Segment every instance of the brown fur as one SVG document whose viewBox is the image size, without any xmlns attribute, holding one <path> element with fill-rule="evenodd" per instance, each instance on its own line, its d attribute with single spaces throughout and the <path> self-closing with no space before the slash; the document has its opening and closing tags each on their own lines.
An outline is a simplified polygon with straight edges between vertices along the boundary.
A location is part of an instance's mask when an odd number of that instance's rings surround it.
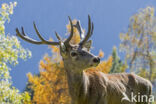
<svg viewBox="0 0 156 104">
<path fill-rule="evenodd" d="M 150 82 L 149 81 L 134 74 L 128 74 L 124 73 L 116 74 L 105 74 L 101 72 L 92 71 L 90 72 L 83 72 L 83 80 L 79 83 L 79 87 L 76 88 L 78 93 L 77 98 L 73 98 L 73 100 L 74 100 L 72 104 L 149 104 L 147 103 L 133 103 L 126 101 L 121 102 L 121 100 L 123 97 L 123 93 L 125 93 L 130 99 L 130 94 L 132 91 L 135 95 L 136 94 L 140 93 L 140 95 L 149 95 L 151 94 L 152 86 Z M 85 87 L 87 87 L 86 90 L 87 89 L 86 93 L 84 93 L 85 89 Z M 87 79 L 88 83 L 85 83 Z"/>
</svg>

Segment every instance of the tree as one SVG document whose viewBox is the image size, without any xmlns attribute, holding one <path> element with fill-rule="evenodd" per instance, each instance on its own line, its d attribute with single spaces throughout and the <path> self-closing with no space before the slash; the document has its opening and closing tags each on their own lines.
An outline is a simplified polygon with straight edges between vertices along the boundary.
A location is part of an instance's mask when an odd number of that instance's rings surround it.
<svg viewBox="0 0 156 104">
<path fill-rule="evenodd" d="M 126 64 L 124 64 L 118 55 L 117 50 L 117 48 L 115 47 L 113 47 L 112 56 L 112 66 L 110 72 L 111 73 L 116 73 L 125 72 L 126 67 L 127 68 Z"/>
<path fill-rule="evenodd" d="M 69 97 L 67 81 L 64 68 L 64 65 L 60 55 L 59 48 L 55 46 L 51 46 L 52 50 L 52 56 L 50 56 L 46 54 L 42 60 L 40 62 L 40 66 L 39 64 L 40 71 L 39 75 L 33 75 L 29 73 L 28 76 L 29 86 L 27 86 L 27 87 L 32 94 L 33 97 L 32 100 L 33 103 L 42 104 L 69 104 L 70 102 L 70 97 Z M 90 71 L 94 70 L 101 71 L 107 73 L 109 72 L 112 65 L 112 57 L 110 57 L 109 56 L 108 61 L 103 61 L 95 68 L 91 68 L 85 71 Z M 80 36 L 78 31 L 74 26 L 74 35 L 71 41 L 73 43 L 71 44 L 76 44 L 80 42 Z M 70 32 L 70 26 L 68 23 L 67 28 L 67 32 Z M 101 57 L 103 56 L 103 52 L 101 50 L 99 56 Z M 77 20 L 73 20 L 73 24 L 75 24 Z"/>
<path fill-rule="evenodd" d="M 13 14 L 13 9 L 16 5 L 17 4 L 16 2 L 12 3 L 10 1 L 10 4 L 3 3 L 1 8 L 0 9 L 0 103 L 3 104 L 22 104 L 27 103 L 25 104 L 30 104 L 30 97 L 28 93 L 29 92 L 19 93 L 19 90 L 12 86 L 11 75 L 10 77 L 9 73 L 11 69 L 9 66 L 18 64 L 18 58 L 26 59 L 26 57 L 31 56 L 31 55 L 30 51 L 26 50 L 21 46 L 19 41 L 18 40 L 15 36 L 7 35 L 5 33 L 5 27 L 4 25 L 6 21 L 10 22 L 9 15 L 12 14 Z"/>
<path fill-rule="evenodd" d="M 128 29 L 129 30 L 125 33 L 121 33 L 120 36 L 121 42 L 120 47 L 121 51 L 125 52 L 125 60 L 127 63 L 131 71 L 133 71 L 143 77 L 147 78 L 151 81 L 152 81 L 153 83 L 156 78 L 156 65 L 155 67 L 156 59 L 156 18 L 154 15 L 154 8 L 150 7 L 148 7 L 146 8 L 141 10 L 130 18 L 130 23 Z"/>
</svg>

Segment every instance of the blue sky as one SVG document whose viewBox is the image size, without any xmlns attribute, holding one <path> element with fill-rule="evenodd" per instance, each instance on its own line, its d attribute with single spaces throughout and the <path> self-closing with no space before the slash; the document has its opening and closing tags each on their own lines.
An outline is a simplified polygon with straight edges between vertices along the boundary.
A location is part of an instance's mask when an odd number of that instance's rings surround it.
<svg viewBox="0 0 156 104">
<path fill-rule="evenodd" d="M 17 0 L 18 4 L 14 11 L 14 13 L 11 17 L 11 20 L 9 24 L 6 24 L 6 33 L 10 33 L 11 35 L 15 35 L 15 28 L 17 27 L 24 26 L 26 32 L 31 38 L 38 39 L 33 28 L 33 21 L 35 21 L 38 28 L 41 34 L 48 40 L 51 36 L 56 40 L 54 33 L 56 31 L 63 37 L 65 37 L 66 29 L 66 25 L 68 22 L 68 16 L 71 16 L 72 19 L 79 19 L 83 28 L 87 29 L 87 15 L 90 14 L 91 18 L 94 23 L 94 33 L 91 39 L 93 40 L 93 45 L 94 49 L 91 51 L 95 54 L 99 54 L 98 53 L 101 48 L 105 54 L 104 60 L 111 54 L 113 46 L 119 46 L 120 42 L 119 35 L 120 32 L 126 32 L 129 22 L 129 18 L 134 14 L 141 8 L 146 8 L 144 7 L 151 6 L 156 7 L 156 0 Z M 41 60 L 45 53 L 50 53 L 50 49 L 46 46 L 42 45 L 43 46 L 38 46 L 27 43 L 20 39 L 22 46 L 32 51 L 32 58 L 27 60 L 28 61 L 19 60 L 19 64 L 15 67 L 12 67 L 11 75 L 13 79 L 13 85 L 18 88 L 22 91 L 25 87 L 27 80 L 26 74 L 29 72 L 33 73 L 38 73 L 38 69 L 40 58 Z M 0 3 L 14 1 L 14 0 L 4 0 L 0 2 Z"/>
</svg>

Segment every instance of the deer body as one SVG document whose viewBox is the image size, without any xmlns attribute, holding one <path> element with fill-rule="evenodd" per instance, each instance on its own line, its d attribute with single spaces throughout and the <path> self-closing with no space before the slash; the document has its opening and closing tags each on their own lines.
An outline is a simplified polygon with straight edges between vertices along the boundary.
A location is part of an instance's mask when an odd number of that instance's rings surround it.
<svg viewBox="0 0 156 104">
<path fill-rule="evenodd" d="M 142 95 L 147 95 L 147 96 L 151 95 L 152 86 L 150 82 L 149 81 L 134 74 L 118 73 L 120 74 L 105 74 L 101 72 L 93 71 L 89 72 L 84 72 L 79 74 L 77 73 L 72 73 L 71 71 L 71 76 L 68 71 L 67 75 L 69 88 L 69 90 L 72 100 L 72 104 L 148 104 L 148 102 L 142 103 L 134 103 L 126 101 L 122 101 L 123 96 L 124 98 L 123 93 L 125 93 L 129 99 L 130 97 L 131 92 L 132 92 L 137 95 L 139 92 L 141 96 Z"/>
<path fill-rule="evenodd" d="M 35 24 L 34 22 L 34 27 L 37 34 L 41 41 L 37 41 L 27 37 L 24 31 L 23 26 L 22 28 L 22 32 L 21 34 L 17 28 L 16 30 L 17 36 L 30 43 L 35 44 L 58 45 L 60 48 L 60 53 L 64 62 L 64 65 L 67 77 L 68 84 L 69 88 L 69 92 L 71 96 L 72 100 L 71 104 L 148 104 L 147 102 L 143 103 L 134 103 L 123 100 L 121 99 L 126 95 L 129 99 L 131 91 L 135 94 L 140 93 L 140 95 L 145 95 L 149 96 L 151 93 L 152 86 L 150 82 L 149 81 L 134 74 L 128 74 L 124 73 L 116 74 L 105 74 L 101 72 L 91 71 L 85 71 L 86 68 L 94 67 L 98 65 L 100 62 L 100 58 L 90 53 L 91 42 L 90 40 L 88 41 L 89 37 L 92 35 L 93 31 L 93 23 L 91 23 L 91 20 L 89 15 L 88 17 L 88 31 L 86 35 L 81 42 L 77 45 L 70 44 L 70 41 L 73 36 L 73 27 L 74 27 L 70 18 L 69 16 L 69 19 L 71 27 L 71 32 L 69 38 L 64 41 L 63 41 L 57 33 L 55 33 L 57 38 L 60 42 L 53 42 L 45 40 L 44 39 L 40 34 L 37 29 Z M 82 33 L 81 31 L 81 27 L 78 22 L 77 27 L 78 25 L 80 33 Z"/>
</svg>

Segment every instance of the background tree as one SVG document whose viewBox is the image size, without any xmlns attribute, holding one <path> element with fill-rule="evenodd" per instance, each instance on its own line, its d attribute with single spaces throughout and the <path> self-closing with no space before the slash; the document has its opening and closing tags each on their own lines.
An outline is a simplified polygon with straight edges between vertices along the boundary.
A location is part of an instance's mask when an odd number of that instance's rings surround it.
<svg viewBox="0 0 156 104">
<path fill-rule="evenodd" d="M 40 71 L 39 75 L 33 75 L 29 73 L 28 76 L 29 86 L 27 86 L 27 90 L 28 88 L 31 93 L 32 91 L 32 101 L 33 103 L 42 104 L 69 104 L 70 102 L 70 97 L 69 97 L 67 81 L 65 73 L 64 65 L 62 59 L 60 55 L 59 48 L 55 46 L 50 46 L 52 50 L 52 56 L 50 56 L 46 54 L 42 60 L 40 62 L 40 66 L 39 64 Z M 95 68 L 91 68 L 85 71 L 91 71 L 93 70 L 102 71 L 106 73 L 108 73 L 109 72 L 112 65 L 112 57 L 109 57 L 107 61 L 103 61 Z M 78 31 L 77 28 L 74 27 L 74 35 L 71 41 L 72 44 L 76 44 L 80 42 L 80 36 Z M 70 32 L 70 26 L 68 23 L 67 28 L 67 33 Z M 102 58 L 104 54 L 101 50 L 99 53 L 100 58 L 101 56 Z M 76 21 L 78 20 L 73 20 L 73 24 L 76 24 Z"/>
<path fill-rule="evenodd" d="M 154 14 L 154 8 L 150 7 L 148 7 L 146 8 L 141 10 L 130 18 L 130 22 L 129 24 L 128 31 L 125 33 L 121 33 L 120 36 L 121 42 L 120 47 L 121 51 L 125 52 L 125 60 L 127 63 L 130 69 L 130 71 L 132 71 L 140 75 L 145 78 L 149 79 L 153 84 L 156 79 L 156 65 L 155 67 L 156 61 L 156 18 Z"/>
<path fill-rule="evenodd" d="M 125 70 L 127 67 L 127 65 L 123 63 L 119 56 L 118 55 L 117 48 L 115 47 L 113 47 L 112 56 L 112 65 L 111 69 L 109 73 L 116 73 L 125 72 Z"/>
<path fill-rule="evenodd" d="M 18 40 L 15 36 L 7 35 L 5 33 L 5 27 L 4 25 L 6 21 L 10 22 L 9 15 L 12 14 L 13 14 L 13 9 L 16 5 L 17 4 L 16 2 L 12 3 L 10 1 L 10 4 L 3 3 L 1 8 L 0 9 L 0 103 L 3 104 L 30 104 L 30 97 L 28 93 L 27 92 L 21 93 L 19 93 L 19 90 L 12 86 L 12 83 L 10 73 L 9 75 L 11 68 L 8 66 L 18 64 L 18 58 L 26 59 L 27 56 L 31 56 L 31 55 L 30 51 L 26 50 L 21 46 L 19 41 Z"/>
</svg>

